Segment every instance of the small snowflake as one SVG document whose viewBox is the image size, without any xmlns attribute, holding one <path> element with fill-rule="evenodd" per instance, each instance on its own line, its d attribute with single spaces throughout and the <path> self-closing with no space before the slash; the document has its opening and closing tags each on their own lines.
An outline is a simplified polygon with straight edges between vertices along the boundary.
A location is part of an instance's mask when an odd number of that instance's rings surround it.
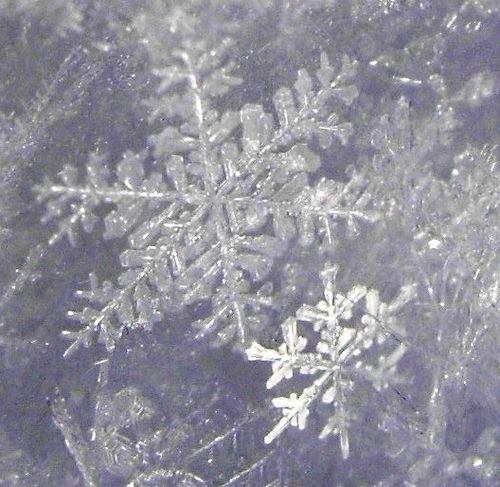
<svg viewBox="0 0 500 487">
<path fill-rule="evenodd" d="M 361 377 L 367 380 L 377 392 L 403 380 L 397 375 L 397 364 L 405 353 L 406 346 L 402 338 L 404 333 L 398 325 L 395 314 L 414 297 L 414 286 L 403 286 L 399 294 L 389 303 L 380 302 L 378 291 L 357 285 L 345 294 L 338 292 L 335 285 L 336 267 L 325 273 L 326 281 L 323 299 L 313 306 L 305 304 L 298 310 L 295 317 L 288 318 L 282 325 L 283 342 L 276 350 L 266 348 L 255 342 L 246 350 L 248 360 L 272 362 L 272 374 L 267 382 L 267 388 L 272 389 L 284 379 L 291 379 L 296 371 L 300 374 L 314 375 L 315 379 L 310 386 L 304 388 L 300 395 L 294 392 L 288 397 L 278 397 L 273 400 L 273 405 L 282 410 L 282 417 L 265 439 L 266 443 L 273 442 L 290 424 L 304 430 L 311 405 L 319 397 L 323 403 L 334 405 L 334 412 L 320 434 L 320 439 L 334 433 L 340 436 L 342 455 L 346 459 L 349 454 L 348 426 L 353 416 L 346 408 L 347 395 L 353 388 L 356 379 Z M 316 338 L 312 344 L 316 351 L 308 351 L 308 338 L 299 335 L 298 323 L 311 323 Z M 378 350 L 376 365 L 363 361 L 363 352 L 374 347 Z M 355 315 L 361 314 L 359 326 L 352 322 Z M 387 336 L 394 337 L 395 348 L 387 342 Z M 353 325 L 346 326 L 346 321 Z M 381 353 L 388 348 L 389 352 Z"/>
</svg>

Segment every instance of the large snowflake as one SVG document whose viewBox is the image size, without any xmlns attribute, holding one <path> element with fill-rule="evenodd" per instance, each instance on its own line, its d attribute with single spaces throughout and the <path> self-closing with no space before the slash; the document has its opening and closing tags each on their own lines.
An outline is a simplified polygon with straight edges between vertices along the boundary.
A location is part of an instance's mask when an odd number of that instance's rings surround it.
<svg viewBox="0 0 500 487">
<path fill-rule="evenodd" d="M 259 323 L 259 312 L 272 304 L 266 282 L 275 260 L 293 239 L 306 246 L 317 240 L 332 241 L 337 221 L 343 221 L 353 228 L 359 219 L 373 220 L 376 216 L 366 209 L 368 201 L 362 176 L 356 174 L 345 184 L 322 178 L 312 188 L 308 178 L 320 168 L 320 156 L 311 147 L 311 141 L 324 148 L 330 145 L 334 135 L 345 145 L 352 131 L 350 123 L 340 123 L 332 108 L 332 101 L 350 105 L 359 92 L 351 83 L 357 64 L 345 56 L 337 70 L 331 67 L 326 54 L 321 54 L 321 63 L 314 79 L 304 70 L 300 70 L 293 89 L 280 88 L 273 98 L 274 114 L 266 113 L 260 105 L 247 104 L 238 111 L 217 111 L 218 101 L 241 81 L 233 75 L 234 65 L 229 58 L 232 43 L 224 40 L 216 49 L 208 49 L 205 42 L 193 45 L 186 43 L 173 53 L 169 67 L 156 71 L 161 80 L 153 117 L 165 124 L 164 130 L 150 138 L 151 152 L 126 152 L 114 171 L 108 169 L 105 158 L 98 154 L 91 155 L 84 176 L 69 166 L 64 169 L 58 182 L 47 182 L 38 188 L 40 199 L 47 202 L 47 219 L 58 218 L 61 231 L 72 238 L 78 223 L 90 231 L 104 210 L 105 238 L 127 237 L 128 245 L 119 258 L 124 269 L 116 285 L 106 281 L 101 288 L 95 275 L 91 275 L 91 289 L 77 294 L 93 304 L 69 315 L 85 326 L 80 330 L 63 332 L 72 342 L 67 355 L 82 345 L 88 346 L 96 333 L 110 352 L 123 332 L 136 328 L 148 328 L 163 318 L 162 297 L 175 295 L 184 306 L 207 299 L 211 310 L 195 323 L 201 336 L 214 333 L 216 344 L 234 340 L 245 345 Z"/>
</svg>

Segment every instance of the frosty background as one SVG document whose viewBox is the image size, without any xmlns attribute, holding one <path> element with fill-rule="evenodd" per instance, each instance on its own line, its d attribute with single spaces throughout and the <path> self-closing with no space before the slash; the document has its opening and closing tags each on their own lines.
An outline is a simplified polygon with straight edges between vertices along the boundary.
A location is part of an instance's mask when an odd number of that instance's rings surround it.
<svg viewBox="0 0 500 487">
<path fill-rule="evenodd" d="M 500 190 L 499 133 L 500 8 L 497 0 L 184 0 L 0 0 L 0 486 L 492 486 L 500 484 L 499 288 Z"/>
</svg>

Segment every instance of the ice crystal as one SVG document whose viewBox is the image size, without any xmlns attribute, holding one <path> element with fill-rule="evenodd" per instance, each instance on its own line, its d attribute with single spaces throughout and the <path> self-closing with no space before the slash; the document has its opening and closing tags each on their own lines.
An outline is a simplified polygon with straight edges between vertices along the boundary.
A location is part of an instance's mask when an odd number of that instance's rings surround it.
<svg viewBox="0 0 500 487">
<path fill-rule="evenodd" d="M 361 377 L 368 380 L 379 393 L 391 384 L 397 384 L 401 379 L 397 372 L 398 362 L 405 353 L 404 330 L 398 323 L 395 315 L 415 295 L 413 286 L 404 286 L 398 295 L 389 303 L 381 302 L 378 291 L 358 284 L 345 294 L 338 292 L 335 283 L 335 274 L 330 275 L 325 284 L 324 299 L 313 306 L 305 304 L 297 312 L 295 316 L 287 319 L 282 325 L 283 342 L 277 350 L 264 347 L 255 341 L 246 352 L 249 360 L 271 362 L 273 371 L 266 385 L 269 390 L 285 379 L 291 379 L 296 373 L 315 376 L 312 384 L 304 388 L 300 394 L 293 393 L 288 397 L 273 398 L 273 405 L 282 410 L 282 417 L 265 438 L 265 443 L 272 443 L 290 424 L 304 430 L 312 403 L 319 400 L 327 404 L 333 404 L 335 409 L 319 436 L 323 438 L 331 434 L 339 434 L 342 456 L 346 459 L 349 455 L 349 439 L 348 432 L 350 418 L 348 396 L 352 392 L 355 381 Z M 299 325 L 303 323 L 310 323 L 315 334 L 312 343 L 314 350 L 306 348 L 310 340 L 299 334 Z M 373 347 L 380 350 L 376 365 L 365 361 L 364 354 Z M 363 303 L 359 323 L 352 323 L 354 309 Z M 384 346 L 388 336 L 393 339 L 390 347 Z"/>
<path fill-rule="evenodd" d="M 52 405 L 54 422 L 63 435 L 67 446 L 88 486 L 101 485 L 108 479 L 120 479 L 130 487 L 170 486 L 204 486 L 213 485 L 230 486 L 253 482 L 264 485 L 283 481 L 282 453 L 279 447 L 267 447 L 256 452 L 251 446 L 257 442 L 256 437 L 267 423 L 267 411 L 256 411 L 235 419 L 224 413 L 225 405 L 214 395 L 199 409 L 199 405 L 186 401 L 187 411 L 178 411 L 167 423 L 154 403 L 135 387 L 129 387 L 113 392 L 104 379 L 99 385 L 92 427 L 87 432 L 81 428 L 78 420 L 70 411 L 67 400 L 60 395 L 55 397 Z"/>
<path fill-rule="evenodd" d="M 106 239 L 128 236 L 128 248 L 122 252 L 120 260 L 125 269 L 116 286 L 106 282 L 101 289 L 92 275 L 90 291 L 77 293 L 94 305 L 69 315 L 84 325 L 84 329 L 64 333 L 72 342 L 67 355 L 82 345 L 88 346 L 96 333 L 110 352 L 125 329 L 149 328 L 162 317 L 158 296 L 180 293 L 180 300 L 185 306 L 205 298 L 211 301 L 211 315 L 195 322 L 200 337 L 216 333 L 216 344 L 234 340 L 244 345 L 252 335 L 262 309 L 271 305 L 263 289 L 275 258 L 280 256 L 289 241 L 297 238 L 302 245 L 309 245 L 316 239 L 334 241 L 335 221 L 347 221 L 349 228 L 355 228 L 357 220 L 374 221 L 378 216 L 367 208 L 369 203 L 362 178 L 356 174 L 345 186 L 322 179 L 314 186 L 309 185 L 310 175 L 318 170 L 322 159 L 308 144 L 313 138 L 325 149 L 335 136 L 345 145 L 352 130 L 350 123 L 340 123 L 330 104 L 336 99 L 349 106 L 359 93 L 351 82 L 357 64 L 345 55 L 338 70 L 332 68 L 324 52 L 315 79 L 301 69 L 293 89 L 280 88 L 274 96 L 275 119 L 258 104 L 247 104 L 238 111 L 218 113 L 213 102 L 241 81 L 232 74 L 233 65 L 227 58 L 231 42 L 225 41 L 213 51 L 179 49 L 174 54 L 176 63 L 158 72 L 160 101 L 156 115 L 171 121 L 161 132 L 150 137 L 153 161 L 146 162 L 148 154 L 126 152 L 112 175 L 100 154 L 90 156 L 85 175 L 79 175 L 74 167 L 66 166 L 57 182 L 47 182 L 38 187 L 39 199 L 47 202 L 46 220 L 57 219 L 60 230 L 74 243 L 76 226 L 80 225 L 87 231 L 92 231 L 104 204 L 112 206 L 104 218 Z"/>
<path fill-rule="evenodd" d="M 73 457 L 82 476 L 86 484 L 93 487 L 98 485 L 98 475 L 93 452 L 90 446 L 86 441 L 82 431 L 75 419 L 69 410 L 65 398 L 57 391 L 58 396 L 54 400 L 52 407 L 54 422 L 63 435 L 65 440 L 66 446 Z"/>
<path fill-rule="evenodd" d="M 498 485 L 500 386 L 499 334 L 500 253 L 497 43 L 500 7 L 498 0 L 310 0 L 306 2 L 274 0 L 0 0 L 0 411 L 0 485 L 9 487 L 84 486 L 164 487 L 353 485 L 398 486 Z"/>
<path fill-rule="evenodd" d="M 498 427 L 493 426 L 484 430 L 480 436 L 462 451 L 453 451 L 446 445 L 438 445 L 427 442 L 425 438 L 416 432 L 403 434 L 401 438 L 405 443 L 402 450 L 397 455 L 403 467 L 397 474 L 393 474 L 376 484 L 379 487 L 392 487 L 406 483 L 417 484 L 423 484 L 435 487 L 443 485 L 477 485 L 495 485 L 500 480 L 496 466 L 499 449 L 499 434 Z M 395 429 L 393 424 L 388 430 L 395 436 Z"/>
</svg>

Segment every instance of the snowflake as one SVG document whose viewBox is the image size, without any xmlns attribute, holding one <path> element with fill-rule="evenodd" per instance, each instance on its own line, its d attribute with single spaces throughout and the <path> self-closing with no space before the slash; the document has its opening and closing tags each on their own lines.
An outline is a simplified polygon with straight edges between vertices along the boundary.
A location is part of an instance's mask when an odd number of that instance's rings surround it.
<svg viewBox="0 0 500 487">
<path fill-rule="evenodd" d="M 326 281 L 324 299 L 313 306 L 305 304 L 297 312 L 295 316 L 287 319 L 282 325 L 283 342 L 277 350 L 266 348 L 255 341 L 246 352 L 249 360 L 272 362 L 272 373 L 266 384 L 269 390 L 285 379 L 291 379 L 296 373 L 315 376 L 312 384 L 304 388 L 300 394 L 293 393 L 288 397 L 273 398 L 273 405 L 282 410 L 282 417 L 265 438 L 265 443 L 272 443 L 290 424 L 304 430 L 312 403 L 320 398 L 323 403 L 335 405 L 335 411 L 319 435 L 322 439 L 331 434 L 339 434 L 343 459 L 349 456 L 348 426 L 351 418 L 346 406 L 347 394 L 352 391 L 355 379 L 361 377 L 369 381 L 374 389 L 379 392 L 403 379 L 397 374 L 397 364 L 405 353 L 404 332 L 398 325 L 395 315 L 414 295 L 414 286 L 402 286 L 400 293 L 388 304 L 380 301 L 379 291 L 357 285 L 345 294 L 338 292 L 334 285 L 336 268 Z M 299 334 L 299 322 L 312 324 L 314 351 L 308 350 L 309 339 Z M 375 347 L 385 352 L 379 355 L 376 365 L 365 362 L 364 356 L 368 350 Z M 360 325 L 351 324 L 356 310 L 364 300 L 365 304 L 361 310 Z M 396 340 L 385 340 L 389 335 Z"/>
<path fill-rule="evenodd" d="M 322 179 L 315 186 L 309 186 L 309 177 L 320 168 L 320 156 L 311 149 L 309 142 L 313 139 L 324 149 L 331 145 L 333 135 L 344 145 L 352 132 L 351 124 L 339 122 L 331 106 L 336 99 L 349 106 L 359 93 L 351 82 L 358 64 L 345 56 L 338 71 L 331 67 L 326 54 L 322 53 L 320 67 L 314 80 L 305 70 L 300 70 L 294 89 L 280 88 L 274 96 L 275 117 L 256 104 L 247 104 L 238 111 L 218 112 L 217 101 L 240 83 L 229 55 L 232 43 L 227 40 L 210 50 L 205 44 L 184 44 L 172 54 L 172 64 L 156 73 L 161 79 L 153 117 L 167 123 L 163 131 L 150 137 L 151 152 L 126 152 L 113 173 L 102 154 L 91 154 L 84 176 L 71 166 L 65 167 L 58 182 L 47 181 L 38 188 L 39 200 L 47 203 L 46 220 L 57 219 L 61 231 L 74 242 L 76 227 L 81 224 L 86 231 L 91 231 L 104 213 L 104 239 L 127 237 L 128 245 L 119 258 L 124 270 L 116 284 L 107 281 L 100 287 L 96 276 L 92 275 L 90 291 L 78 291 L 78 295 L 92 304 L 80 311 L 71 311 L 69 316 L 85 326 L 80 330 L 63 332 L 72 342 L 65 355 L 92 342 L 94 335 L 111 353 L 123 333 L 138 328 L 149 328 L 164 317 L 161 301 L 169 297 L 185 306 L 208 299 L 211 309 L 209 316 L 195 321 L 199 337 L 216 334 L 215 345 L 233 341 L 245 345 L 258 328 L 262 312 L 272 304 L 266 282 L 275 260 L 293 239 L 306 246 L 317 240 L 332 241 L 338 221 L 345 221 L 351 230 L 359 220 L 374 221 L 378 216 L 371 212 L 363 177 L 355 175 L 347 185 Z"/>
</svg>

